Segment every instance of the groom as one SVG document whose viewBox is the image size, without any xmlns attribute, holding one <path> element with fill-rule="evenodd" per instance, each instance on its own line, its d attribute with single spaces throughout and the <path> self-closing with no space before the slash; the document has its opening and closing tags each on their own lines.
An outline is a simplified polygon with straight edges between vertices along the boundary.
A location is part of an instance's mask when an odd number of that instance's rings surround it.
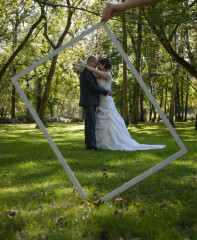
<svg viewBox="0 0 197 240">
<path fill-rule="evenodd" d="M 96 140 L 95 133 L 95 126 L 96 122 L 95 113 L 96 108 L 99 104 L 99 94 L 103 94 L 105 96 L 107 95 L 112 96 L 112 90 L 106 90 L 98 86 L 98 84 L 94 75 L 91 71 L 86 68 L 84 68 L 84 69 L 80 75 L 80 99 L 79 106 L 83 107 L 85 114 L 85 141 L 86 149 L 89 150 L 97 150 Z M 87 65 L 96 68 L 98 61 L 98 59 L 94 56 L 90 56 L 87 60 Z"/>
</svg>

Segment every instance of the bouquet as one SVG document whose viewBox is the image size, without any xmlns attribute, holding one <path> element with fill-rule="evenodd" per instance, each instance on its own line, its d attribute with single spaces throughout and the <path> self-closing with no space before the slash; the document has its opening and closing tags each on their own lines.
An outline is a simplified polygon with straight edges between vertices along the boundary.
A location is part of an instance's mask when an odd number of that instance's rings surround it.
<svg viewBox="0 0 197 240">
<path fill-rule="evenodd" d="M 73 64 L 73 68 L 75 73 L 79 74 L 84 70 L 85 66 L 85 64 L 80 62 L 75 63 Z"/>
</svg>

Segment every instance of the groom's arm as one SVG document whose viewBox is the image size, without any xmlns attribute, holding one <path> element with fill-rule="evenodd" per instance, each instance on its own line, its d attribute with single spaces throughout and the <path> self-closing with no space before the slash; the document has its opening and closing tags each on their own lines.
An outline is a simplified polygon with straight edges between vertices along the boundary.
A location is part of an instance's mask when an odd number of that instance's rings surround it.
<svg viewBox="0 0 197 240">
<path fill-rule="evenodd" d="M 93 91 L 103 95 L 105 96 L 109 94 L 109 91 L 105 89 L 102 88 L 95 83 L 95 80 L 93 74 L 87 69 L 85 69 L 83 73 L 88 85 Z"/>
</svg>

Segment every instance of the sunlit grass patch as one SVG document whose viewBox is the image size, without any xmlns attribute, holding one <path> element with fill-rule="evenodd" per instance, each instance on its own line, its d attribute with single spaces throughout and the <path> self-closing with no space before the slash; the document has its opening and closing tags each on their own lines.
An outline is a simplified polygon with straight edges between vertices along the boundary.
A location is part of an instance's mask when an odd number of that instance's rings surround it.
<svg viewBox="0 0 197 240">
<path fill-rule="evenodd" d="M 79 240 L 84 239 L 90 240 L 95 239 L 117 239 L 121 237 L 129 240 L 133 238 L 146 239 L 196 239 L 197 215 L 196 210 L 197 200 L 197 179 L 196 175 L 197 163 L 196 145 L 197 145 L 196 131 L 194 131 L 194 123 L 175 123 L 176 130 L 190 152 L 183 156 L 143 181 L 135 185 L 120 195 L 96 208 L 88 203 L 83 203 L 78 193 L 39 129 L 35 129 L 35 124 L 10 124 L 0 125 L 0 233 L 0 239 L 52 239 L 75 239 Z M 84 150 L 84 123 L 52 123 L 47 125 L 47 130 L 59 148 L 65 159 L 80 182 L 89 199 L 96 200 L 158 163 L 179 150 L 171 135 L 163 123 L 141 123 L 137 126 L 132 125 L 128 128 L 132 137 L 141 143 L 154 144 L 167 144 L 166 149 L 156 150 L 127 152 L 123 151 L 103 151 L 93 152 Z M 15 216 L 11 217 L 7 211 L 16 210 Z"/>
</svg>

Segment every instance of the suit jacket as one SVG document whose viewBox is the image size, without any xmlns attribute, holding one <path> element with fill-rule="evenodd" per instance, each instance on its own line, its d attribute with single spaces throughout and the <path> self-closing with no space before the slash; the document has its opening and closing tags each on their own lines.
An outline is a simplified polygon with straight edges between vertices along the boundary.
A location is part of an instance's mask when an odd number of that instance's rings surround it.
<svg viewBox="0 0 197 240">
<path fill-rule="evenodd" d="M 83 107 L 84 106 L 89 106 L 93 105 L 94 106 L 98 106 L 99 104 L 99 94 L 103 94 L 105 97 L 108 93 L 108 90 L 101 88 L 98 84 L 94 75 L 89 69 L 85 68 L 81 74 L 80 75 L 80 99 L 79 106 Z"/>
</svg>

